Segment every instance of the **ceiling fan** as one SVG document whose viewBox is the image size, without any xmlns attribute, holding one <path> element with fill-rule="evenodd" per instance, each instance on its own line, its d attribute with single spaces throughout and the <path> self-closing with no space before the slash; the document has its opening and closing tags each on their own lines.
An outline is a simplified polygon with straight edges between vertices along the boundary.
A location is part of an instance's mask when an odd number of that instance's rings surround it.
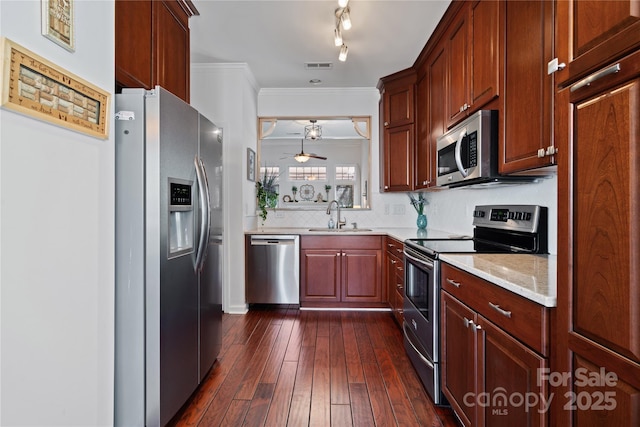
<svg viewBox="0 0 640 427">
<path fill-rule="evenodd" d="M 305 153 L 304 150 L 304 139 L 302 139 L 301 142 L 301 152 L 294 155 L 294 159 L 298 162 L 302 163 L 306 162 L 311 158 L 313 158 L 321 160 L 327 160 L 327 157 L 317 155 L 313 153 Z"/>
</svg>

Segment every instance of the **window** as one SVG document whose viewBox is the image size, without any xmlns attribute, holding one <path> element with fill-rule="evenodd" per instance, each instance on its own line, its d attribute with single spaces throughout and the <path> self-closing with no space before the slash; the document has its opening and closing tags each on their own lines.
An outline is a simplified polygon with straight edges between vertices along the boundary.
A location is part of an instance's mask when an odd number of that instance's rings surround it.
<svg viewBox="0 0 640 427">
<path fill-rule="evenodd" d="M 356 181 L 356 166 L 336 166 L 335 171 L 335 179 L 338 181 Z"/>
<path fill-rule="evenodd" d="M 279 167 L 275 166 L 261 166 L 260 169 L 260 181 L 263 181 L 265 174 L 270 177 L 275 177 L 274 181 L 276 181 L 280 174 Z"/>
<path fill-rule="evenodd" d="M 327 171 L 325 166 L 290 166 L 289 169 L 289 180 L 294 181 L 327 181 Z"/>
</svg>

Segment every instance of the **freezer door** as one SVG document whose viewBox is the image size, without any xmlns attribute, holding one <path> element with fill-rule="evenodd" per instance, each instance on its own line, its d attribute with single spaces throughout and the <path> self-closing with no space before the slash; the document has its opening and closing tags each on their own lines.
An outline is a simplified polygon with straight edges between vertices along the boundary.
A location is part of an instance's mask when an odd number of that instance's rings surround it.
<svg viewBox="0 0 640 427">
<path fill-rule="evenodd" d="M 156 86 L 155 92 L 146 98 L 146 225 L 147 229 L 146 242 L 146 360 L 147 426 L 165 425 L 186 401 L 198 385 L 198 278 L 194 268 L 197 213 L 198 205 L 194 164 L 198 148 L 198 112 L 193 108 L 166 90 Z M 192 215 L 184 215 L 180 230 L 188 230 L 180 251 L 172 250 L 169 237 L 171 203 L 170 196 L 171 184 L 176 182 L 193 184 L 188 193 L 184 187 L 185 198 L 192 197 L 191 205 L 181 197 L 178 203 L 187 214 L 192 208 Z"/>
<path fill-rule="evenodd" d="M 207 185 L 209 203 L 208 212 L 199 212 L 200 216 L 208 214 L 210 227 L 203 257 L 202 266 L 200 273 L 200 298 L 199 302 L 200 318 L 200 358 L 199 377 L 202 381 L 218 356 L 220 350 L 222 337 L 222 292 L 223 270 L 223 236 L 222 169 L 222 129 L 218 128 L 200 113 L 199 117 L 200 125 L 199 129 L 200 135 L 199 156 Z"/>
</svg>

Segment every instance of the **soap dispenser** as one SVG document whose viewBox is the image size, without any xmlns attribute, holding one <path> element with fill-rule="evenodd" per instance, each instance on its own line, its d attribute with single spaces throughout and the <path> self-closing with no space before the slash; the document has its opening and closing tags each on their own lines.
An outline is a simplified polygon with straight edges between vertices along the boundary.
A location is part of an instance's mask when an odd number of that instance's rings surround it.
<svg viewBox="0 0 640 427">
<path fill-rule="evenodd" d="M 328 222 L 328 228 L 331 229 L 335 228 L 334 220 L 331 217 Z"/>
</svg>

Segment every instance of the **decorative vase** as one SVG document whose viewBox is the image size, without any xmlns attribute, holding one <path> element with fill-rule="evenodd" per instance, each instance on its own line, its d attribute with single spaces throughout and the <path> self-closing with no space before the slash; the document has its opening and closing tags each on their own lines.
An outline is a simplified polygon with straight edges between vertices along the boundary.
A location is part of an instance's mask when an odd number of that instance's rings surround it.
<svg viewBox="0 0 640 427">
<path fill-rule="evenodd" d="M 426 215 L 422 214 L 419 214 L 416 221 L 418 229 L 426 229 L 427 225 L 427 219 Z"/>
</svg>

